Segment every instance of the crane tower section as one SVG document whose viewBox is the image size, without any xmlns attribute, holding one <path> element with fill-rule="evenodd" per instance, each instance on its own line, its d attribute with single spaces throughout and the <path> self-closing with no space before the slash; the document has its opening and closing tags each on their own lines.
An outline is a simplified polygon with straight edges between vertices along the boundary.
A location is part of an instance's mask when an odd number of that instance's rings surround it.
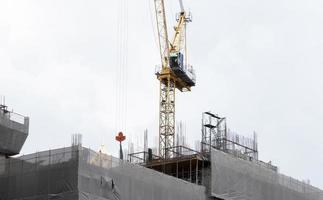
<svg viewBox="0 0 323 200">
<path fill-rule="evenodd" d="M 172 154 L 168 149 L 174 146 L 175 128 L 175 90 L 177 89 L 181 91 L 190 91 L 191 87 L 195 86 L 195 74 L 192 67 L 187 64 L 184 58 L 186 51 L 186 24 L 191 21 L 191 16 L 186 14 L 182 1 L 180 0 L 181 11 L 177 18 L 177 26 L 174 27 L 175 33 L 172 42 L 169 41 L 168 34 L 164 0 L 154 0 L 158 34 L 160 55 L 161 61 L 161 67 L 156 68 L 156 73 L 157 77 L 160 82 L 160 93 L 159 116 L 159 156 L 164 159 L 171 158 Z"/>
</svg>

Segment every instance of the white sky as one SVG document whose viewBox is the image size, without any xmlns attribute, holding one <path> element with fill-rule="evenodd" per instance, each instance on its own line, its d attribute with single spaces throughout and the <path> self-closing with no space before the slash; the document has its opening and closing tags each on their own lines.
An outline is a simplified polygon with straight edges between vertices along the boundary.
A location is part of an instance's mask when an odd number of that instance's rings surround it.
<svg viewBox="0 0 323 200">
<path fill-rule="evenodd" d="M 194 65 L 197 75 L 197 85 L 191 93 L 177 94 L 176 117 L 186 123 L 190 144 L 200 138 L 201 112 L 210 110 L 228 118 L 228 126 L 240 134 L 251 134 L 254 130 L 258 133 L 261 159 L 265 161 L 271 161 L 280 167 L 281 172 L 299 179 L 310 179 L 313 185 L 323 188 L 323 129 L 321 125 L 323 118 L 323 55 L 323 0 L 274 0 L 270 1 L 260 0 L 201 0 L 197 1 L 185 0 L 185 6 L 193 13 L 194 21 L 189 27 L 189 47 L 190 63 Z M 103 143 L 107 146 L 108 152 L 117 155 L 118 146 L 114 139 L 116 132 L 116 87 L 118 38 L 117 33 L 118 0 L 1 0 L 0 5 L 0 94 L 5 95 L 9 106 L 13 107 L 15 111 L 31 117 L 30 135 L 21 153 L 27 153 L 70 145 L 70 135 L 76 132 L 83 133 L 83 145 L 96 149 Z M 127 130 L 126 135 L 134 141 L 143 135 L 144 128 L 148 128 L 151 142 L 158 133 L 158 82 L 154 75 L 155 65 L 160 62 L 152 22 L 152 0 L 129 0 L 127 94 Z M 169 15 L 175 14 L 178 8 L 174 5 L 168 7 Z M 167 18 L 172 25 L 173 18 Z"/>
</svg>

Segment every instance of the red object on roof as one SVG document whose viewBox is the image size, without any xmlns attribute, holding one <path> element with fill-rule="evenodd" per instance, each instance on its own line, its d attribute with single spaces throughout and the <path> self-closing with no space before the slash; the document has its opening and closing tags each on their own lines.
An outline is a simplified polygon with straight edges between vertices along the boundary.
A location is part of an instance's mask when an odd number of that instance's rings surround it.
<svg viewBox="0 0 323 200">
<path fill-rule="evenodd" d="M 126 135 L 125 137 L 122 132 L 119 132 L 117 136 L 116 135 L 116 140 L 120 142 L 124 141 L 126 139 Z"/>
</svg>

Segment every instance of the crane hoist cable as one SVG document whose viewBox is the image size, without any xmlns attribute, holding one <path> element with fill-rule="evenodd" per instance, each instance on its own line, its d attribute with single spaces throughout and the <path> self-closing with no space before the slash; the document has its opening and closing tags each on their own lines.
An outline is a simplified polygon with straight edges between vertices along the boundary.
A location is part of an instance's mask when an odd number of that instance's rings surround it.
<svg viewBox="0 0 323 200">
<path fill-rule="evenodd" d="M 127 82 L 128 54 L 128 0 L 118 0 L 117 19 L 117 54 L 116 75 L 115 83 L 116 87 L 115 96 L 115 128 L 118 132 L 122 130 L 126 132 L 127 122 L 127 88 L 128 80 Z"/>
<path fill-rule="evenodd" d="M 156 45 L 156 49 L 158 49 L 159 43 L 158 45 L 158 40 L 156 31 L 154 21 L 154 17 L 152 11 L 153 10 L 151 5 L 152 1 L 150 0 L 146 0 L 148 1 L 149 9 L 150 22 L 151 24 L 153 36 L 155 45 Z"/>
</svg>

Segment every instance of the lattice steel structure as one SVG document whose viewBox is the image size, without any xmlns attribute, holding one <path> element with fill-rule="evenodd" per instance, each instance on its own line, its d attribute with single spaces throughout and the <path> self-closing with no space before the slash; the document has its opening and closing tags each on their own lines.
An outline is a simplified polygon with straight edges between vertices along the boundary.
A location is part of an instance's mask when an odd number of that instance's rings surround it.
<svg viewBox="0 0 323 200">
<path fill-rule="evenodd" d="M 211 147 L 215 147 L 216 148 L 224 151 L 227 149 L 227 145 L 225 140 L 221 140 L 221 138 L 226 138 L 227 131 L 226 122 L 226 118 L 220 117 L 210 112 L 204 112 L 202 115 L 202 152 L 207 153 L 211 152 Z"/>
<path fill-rule="evenodd" d="M 210 112 L 204 112 L 202 115 L 202 152 L 206 154 L 210 153 L 212 148 L 223 151 L 244 159 L 249 160 L 258 160 L 258 151 L 257 136 L 255 132 L 253 138 L 250 138 L 239 135 L 231 131 L 227 128 L 226 119 L 225 117 L 220 117 L 217 115 Z"/>
<path fill-rule="evenodd" d="M 172 156 L 172 153 L 168 151 L 167 152 L 168 148 L 174 146 L 175 126 L 175 83 L 172 79 L 170 75 L 164 75 L 164 77 L 159 77 L 161 78 L 160 87 L 160 110 L 159 117 L 160 121 L 159 128 L 159 155 L 164 158 L 168 158 Z"/>
</svg>

